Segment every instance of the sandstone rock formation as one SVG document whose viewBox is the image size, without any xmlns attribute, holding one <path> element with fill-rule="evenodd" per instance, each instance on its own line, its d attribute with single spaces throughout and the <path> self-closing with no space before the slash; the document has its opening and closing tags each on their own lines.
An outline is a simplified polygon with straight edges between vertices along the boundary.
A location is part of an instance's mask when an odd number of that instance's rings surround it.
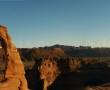
<svg viewBox="0 0 110 90">
<path fill-rule="evenodd" d="M 87 90 L 110 90 L 110 84 L 104 84 L 106 85 L 96 86 L 90 86 L 85 89 Z"/>
<path fill-rule="evenodd" d="M 5 56 L 4 60 L 8 61 L 7 62 L 7 65 L 5 73 L 5 81 L 4 79 L 1 83 L 0 81 L 0 90 L 28 90 L 27 86 L 27 82 L 25 77 L 24 75 L 25 73 L 23 63 L 21 61 L 20 56 L 16 48 L 12 42 L 12 41 L 9 35 L 8 36 L 7 28 L 4 26 L 0 26 L 0 39 L 2 48 L 5 52 Z"/>
<path fill-rule="evenodd" d="M 47 90 L 48 86 L 50 86 L 54 81 L 57 77 L 59 73 L 58 67 L 56 62 L 54 61 L 50 58 L 46 59 L 45 58 L 42 62 L 40 68 L 39 66 L 40 75 L 41 73 L 40 77 L 43 81 L 44 83 L 43 87 L 44 85 L 43 90 Z"/>
<path fill-rule="evenodd" d="M 72 58 L 70 58 L 69 63 L 69 67 L 71 72 L 77 71 L 81 66 L 81 62 L 79 60 Z"/>
</svg>

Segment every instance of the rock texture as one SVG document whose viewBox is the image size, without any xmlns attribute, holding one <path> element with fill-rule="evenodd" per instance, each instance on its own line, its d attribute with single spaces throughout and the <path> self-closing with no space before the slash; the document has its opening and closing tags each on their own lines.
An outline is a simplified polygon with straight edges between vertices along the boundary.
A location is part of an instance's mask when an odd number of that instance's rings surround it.
<svg viewBox="0 0 110 90">
<path fill-rule="evenodd" d="M 88 90 L 110 90 L 110 83 L 106 84 L 98 86 L 89 86 L 85 89 Z"/>
<path fill-rule="evenodd" d="M 25 77 L 24 75 L 25 73 L 23 63 L 21 61 L 20 56 L 16 48 L 12 42 L 11 38 L 8 33 L 7 30 L 8 29 L 4 26 L 0 26 L 0 39 L 2 48 L 5 52 L 5 57 L 3 58 L 7 61 L 7 65 L 5 73 L 5 81 L 4 79 L 1 83 L 0 81 L 0 90 L 28 90 L 27 86 L 27 82 Z"/>
<path fill-rule="evenodd" d="M 54 61 L 50 58 L 46 59 L 45 58 L 42 62 L 40 68 L 39 66 L 40 75 L 41 73 L 40 77 L 43 81 L 44 82 L 43 89 L 43 90 L 47 90 L 47 89 L 54 81 L 57 77 L 59 73 L 58 67 L 56 62 Z"/>
</svg>

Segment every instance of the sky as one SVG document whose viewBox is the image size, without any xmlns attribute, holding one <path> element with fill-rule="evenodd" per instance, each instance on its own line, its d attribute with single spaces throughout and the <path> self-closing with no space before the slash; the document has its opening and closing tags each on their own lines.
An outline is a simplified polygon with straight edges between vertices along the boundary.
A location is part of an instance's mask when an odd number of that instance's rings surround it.
<svg viewBox="0 0 110 90">
<path fill-rule="evenodd" d="M 13 41 L 17 47 L 27 47 L 31 48 L 33 47 L 50 46 L 56 44 L 78 46 L 82 45 L 83 46 L 102 47 L 110 47 L 110 0 L 0 0 L 0 23 L 1 25 L 5 25 L 8 27 L 8 31 L 11 36 L 13 40 Z"/>
</svg>

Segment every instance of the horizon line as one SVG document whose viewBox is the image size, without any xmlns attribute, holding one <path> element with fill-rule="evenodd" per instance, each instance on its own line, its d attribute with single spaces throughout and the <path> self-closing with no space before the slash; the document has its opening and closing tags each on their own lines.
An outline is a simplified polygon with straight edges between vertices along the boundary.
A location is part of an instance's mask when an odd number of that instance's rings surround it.
<svg viewBox="0 0 110 90">
<path fill-rule="evenodd" d="M 87 48 L 85 47 L 92 48 L 110 48 L 110 46 L 94 46 L 90 45 L 92 46 L 88 45 L 72 45 L 60 44 L 52 44 L 54 45 L 50 45 L 38 46 L 26 47 L 19 47 L 15 46 L 18 48 L 40 48 L 49 47 L 57 45 L 62 46 L 67 46 L 79 48 L 79 47 L 83 47 Z"/>
</svg>

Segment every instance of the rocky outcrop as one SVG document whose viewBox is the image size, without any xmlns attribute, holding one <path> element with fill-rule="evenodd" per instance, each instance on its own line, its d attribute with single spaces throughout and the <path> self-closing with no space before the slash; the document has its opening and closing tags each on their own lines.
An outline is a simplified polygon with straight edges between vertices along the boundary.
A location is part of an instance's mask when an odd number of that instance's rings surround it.
<svg viewBox="0 0 110 90">
<path fill-rule="evenodd" d="M 104 84 L 106 85 L 96 86 L 90 86 L 85 89 L 87 90 L 110 90 L 110 84 Z"/>
<path fill-rule="evenodd" d="M 12 42 L 11 38 L 8 33 L 7 30 L 8 29 L 4 26 L 0 26 L 0 40 L 1 46 L 5 53 L 4 61 L 5 59 L 7 62 L 7 64 L 5 72 L 5 78 L 4 80 L 0 82 L 0 90 L 28 90 L 27 86 L 27 82 L 25 77 L 24 75 L 25 73 L 23 63 L 21 61 L 20 56 L 16 48 Z"/>
<path fill-rule="evenodd" d="M 81 62 L 79 60 L 72 58 L 70 58 L 69 62 L 69 66 L 70 72 L 73 72 L 78 70 L 81 66 Z"/>
<path fill-rule="evenodd" d="M 42 79 L 43 81 L 44 86 L 43 84 L 43 90 L 47 90 L 47 89 L 54 81 L 57 77 L 59 73 L 58 67 L 56 62 L 50 58 L 46 59 L 45 58 L 42 62 L 40 67 L 39 68 L 41 81 Z"/>
</svg>

